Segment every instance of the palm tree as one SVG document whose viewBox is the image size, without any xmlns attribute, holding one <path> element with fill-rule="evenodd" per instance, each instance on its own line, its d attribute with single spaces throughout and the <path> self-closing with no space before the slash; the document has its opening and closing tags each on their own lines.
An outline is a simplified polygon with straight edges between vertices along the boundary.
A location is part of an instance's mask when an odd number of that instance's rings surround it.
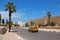
<svg viewBox="0 0 60 40">
<path fill-rule="evenodd" d="M 15 6 L 14 6 L 13 2 L 9 2 L 5 5 L 6 7 L 5 11 L 9 10 L 9 33 L 11 29 L 11 14 L 14 12 L 16 12 Z"/>
<path fill-rule="evenodd" d="M 49 12 L 47 13 L 48 19 L 48 25 L 50 25 L 50 22 L 51 12 Z"/>
<path fill-rule="evenodd" d="M 5 22 L 5 21 L 6 20 L 2 19 L 2 23 L 4 26 Z"/>
<path fill-rule="evenodd" d="M 0 15 L 0 26 L 1 24 L 1 13 Z"/>
<path fill-rule="evenodd" d="M 34 24 L 31 20 L 30 25 L 31 26 L 35 25 Z"/>
</svg>

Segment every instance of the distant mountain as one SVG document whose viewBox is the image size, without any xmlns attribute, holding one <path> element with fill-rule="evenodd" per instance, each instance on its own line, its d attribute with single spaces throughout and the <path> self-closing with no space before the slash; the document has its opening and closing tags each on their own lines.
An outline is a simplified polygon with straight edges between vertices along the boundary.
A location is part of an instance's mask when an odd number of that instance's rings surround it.
<svg viewBox="0 0 60 40">
<path fill-rule="evenodd" d="M 47 17 L 36 19 L 37 20 L 33 20 L 31 21 L 37 24 L 47 24 L 47 21 L 48 17 L 46 16 Z M 51 23 L 52 22 L 54 22 L 59 25 L 60 25 L 60 16 L 54 16 L 50 18 Z"/>
</svg>

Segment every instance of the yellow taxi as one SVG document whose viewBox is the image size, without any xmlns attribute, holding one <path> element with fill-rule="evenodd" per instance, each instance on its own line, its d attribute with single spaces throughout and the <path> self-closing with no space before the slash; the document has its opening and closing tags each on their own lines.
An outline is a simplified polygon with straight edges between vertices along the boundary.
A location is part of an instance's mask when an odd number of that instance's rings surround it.
<svg viewBox="0 0 60 40">
<path fill-rule="evenodd" d="M 30 32 L 38 32 L 38 26 L 36 25 L 32 26 L 30 26 L 28 30 Z"/>
</svg>

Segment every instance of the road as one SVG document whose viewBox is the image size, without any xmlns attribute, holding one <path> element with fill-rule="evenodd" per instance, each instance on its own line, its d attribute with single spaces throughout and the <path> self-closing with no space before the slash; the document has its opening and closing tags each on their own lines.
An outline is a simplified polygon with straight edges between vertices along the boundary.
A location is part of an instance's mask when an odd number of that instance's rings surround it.
<svg viewBox="0 0 60 40">
<path fill-rule="evenodd" d="M 35 33 L 30 32 L 26 29 L 22 28 L 12 28 L 12 30 L 15 30 L 19 32 L 14 32 L 18 34 L 16 35 L 18 35 L 24 39 L 25 40 L 60 40 L 60 33 L 53 32 L 49 32 L 39 31 Z"/>
</svg>

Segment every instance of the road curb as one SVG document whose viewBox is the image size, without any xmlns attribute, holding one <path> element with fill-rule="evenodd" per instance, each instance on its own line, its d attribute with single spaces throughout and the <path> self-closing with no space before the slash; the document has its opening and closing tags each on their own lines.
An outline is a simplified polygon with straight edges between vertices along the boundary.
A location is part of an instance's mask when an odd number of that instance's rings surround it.
<svg viewBox="0 0 60 40">
<path fill-rule="evenodd" d="M 39 31 L 44 31 L 51 32 L 55 32 L 60 33 L 60 29 L 39 29 Z"/>
</svg>

